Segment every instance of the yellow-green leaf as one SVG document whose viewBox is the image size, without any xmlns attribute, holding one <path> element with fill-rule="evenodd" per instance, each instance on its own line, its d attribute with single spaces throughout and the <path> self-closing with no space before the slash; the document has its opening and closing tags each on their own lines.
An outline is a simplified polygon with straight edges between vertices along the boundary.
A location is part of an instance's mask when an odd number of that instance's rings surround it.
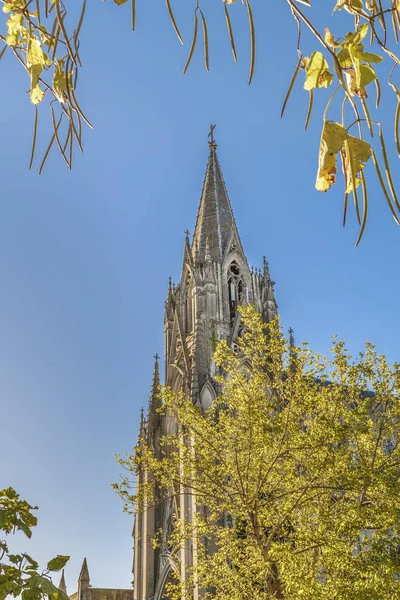
<svg viewBox="0 0 400 600">
<path fill-rule="evenodd" d="M 321 52 L 314 52 L 310 59 L 305 59 L 306 80 L 303 88 L 309 91 L 316 88 L 327 87 L 332 83 L 333 76 L 329 71 L 329 65 Z"/>
<path fill-rule="evenodd" d="M 44 67 L 46 63 L 46 58 L 41 46 L 39 39 L 32 35 L 28 44 L 27 57 L 27 61 L 28 65 L 40 65 Z"/>
<path fill-rule="evenodd" d="M 15 45 L 19 42 L 20 36 L 22 32 L 26 31 L 23 25 L 23 15 L 19 13 L 14 13 L 9 16 L 7 23 L 8 34 L 6 39 L 6 43 L 11 46 Z"/>
<path fill-rule="evenodd" d="M 36 86 L 31 88 L 30 92 L 30 96 L 31 102 L 35 105 L 39 104 L 43 99 L 45 94 L 45 93 L 38 84 Z"/>
<path fill-rule="evenodd" d="M 9 13 L 17 8 L 23 9 L 26 5 L 26 4 L 25 0 L 9 0 L 4 2 L 3 8 L 3 12 L 5 13 Z"/>
<path fill-rule="evenodd" d="M 364 168 L 372 153 L 371 147 L 366 141 L 348 135 L 347 139 L 347 143 L 344 147 L 344 161 L 346 172 L 347 188 L 345 193 L 349 193 L 359 186 L 361 182 L 361 178 L 357 176 Z M 354 169 L 355 181 L 353 181 L 353 171 Z"/>
<path fill-rule="evenodd" d="M 364 87 L 376 79 L 376 74 L 374 70 L 369 65 L 365 65 L 363 64 L 361 65 L 360 66 L 360 87 Z"/>
<path fill-rule="evenodd" d="M 43 69 L 41 65 L 35 64 L 37 65 L 31 65 L 28 69 L 31 78 L 31 82 L 30 97 L 32 103 L 36 105 L 38 104 L 43 100 L 45 93 L 39 86 L 39 80 L 41 73 Z"/>
<path fill-rule="evenodd" d="M 333 35 L 328 28 L 326 28 L 324 37 L 325 41 L 330 47 L 334 48 L 339 46 L 341 45 L 336 43 Z"/>
<path fill-rule="evenodd" d="M 343 47 L 360 44 L 362 40 L 366 37 L 369 27 L 369 23 L 365 23 L 357 28 L 355 32 L 347 34 L 342 45 Z"/>
<path fill-rule="evenodd" d="M 366 62 L 373 63 L 379 63 L 384 59 L 380 56 L 372 53 L 366 52 L 362 52 L 359 56 L 360 59 Z"/>
<path fill-rule="evenodd" d="M 338 0 L 334 10 L 340 10 L 345 9 L 349 12 L 354 12 L 354 9 L 358 11 L 362 10 L 362 0 Z"/>
<path fill-rule="evenodd" d="M 57 60 L 54 72 L 52 84 L 53 90 L 60 103 L 65 102 L 65 97 L 64 97 L 67 87 L 66 75 L 63 69 L 63 61 Z"/>
<path fill-rule="evenodd" d="M 121 5 L 125 4 L 128 0 L 114 0 L 114 1 L 117 5 Z"/>
<path fill-rule="evenodd" d="M 340 124 L 329 121 L 325 121 L 321 137 L 319 155 L 319 165 L 315 187 L 318 191 L 322 191 L 326 192 L 336 180 L 336 170 L 337 153 L 342 149 L 344 141 L 348 136 L 346 129 Z"/>
</svg>

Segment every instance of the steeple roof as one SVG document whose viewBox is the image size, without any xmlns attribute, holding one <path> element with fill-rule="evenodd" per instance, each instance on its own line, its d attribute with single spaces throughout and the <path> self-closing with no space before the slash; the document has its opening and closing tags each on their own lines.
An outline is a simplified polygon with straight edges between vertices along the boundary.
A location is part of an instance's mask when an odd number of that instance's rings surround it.
<svg viewBox="0 0 400 600">
<path fill-rule="evenodd" d="M 60 581 L 58 588 L 63 592 L 66 594 L 67 594 L 65 579 L 64 573 L 64 569 L 62 569 L 62 573 Z"/>
<path fill-rule="evenodd" d="M 209 257 L 213 261 L 219 261 L 223 259 L 232 236 L 235 232 L 240 245 L 240 241 L 232 209 L 222 174 L 216 151 L 217 146 L 213 138 L 209 145 L 210 150 L 208 161 L 197 218 L 192 245 L 192 253 L 196 261 L 204 261 L 207 245 Z"/>
<path fill-rule="evenodd" d="M 88 569 L 87 562 L 86 558 L 84 558 L 80 573 L 78 581 L 80 582 L 83 581 L 89 582 L 90 580 Z"/>
</svg>

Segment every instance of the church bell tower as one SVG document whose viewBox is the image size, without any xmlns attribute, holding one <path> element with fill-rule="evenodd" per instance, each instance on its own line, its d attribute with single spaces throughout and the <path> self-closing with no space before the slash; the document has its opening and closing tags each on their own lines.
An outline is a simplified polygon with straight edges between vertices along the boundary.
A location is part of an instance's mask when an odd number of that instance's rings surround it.
<svg viewBox="0 0 400 600">
<path fill-rule="evenodd" d="M 213 354 L 217 342 L 224 338 L 234 348 L 242 327 L 238 306 L 251 303 L 267 323 L 277 315 L 277 306 L 274 294 L 274 283 L 271 279 L 267 262 L 264 257 L 262 270 L 249 267 L 240 238 L 217 155 L 217 145 L 214 139 L 212 126 L 210 131 L 209 155 L 192 242 L 187 231 L 184 243 L 183 260 L 180 282 L 175 286 L 170 279 L 165 307 L 165 384 L 177 392 L 183 391 L 189 401 L 206 411 L 220 391 L 214 380 L 215 370 Z M 180 549 L 179 568 L 174 558 L 174 549 L 170 547 L 168 539 L 178 513 L 188 515 L 195 509 L 191 504 L 192 498 L 180 494 L 159 503 L 146 511 L 140 510 L 136 513 L 134 529 L 134 600 L 163 600 L 166 582 L 173 576 L 184 576 L 185 566 L 191 564 L 192 548 Z M 142 416 L 139 438 L 158 454 L 160 436 L 176 432 L 176 422 L 167 414 L 161 418 L 157 411 L 160 401 L 157 397 L 157 389 L 160 383 L 158 357 L 156 357 L 152 389 L 150 397 L 147 419 Z M 159 548 L 154 549 L 150 540 L 162 528 L 162 541 Z M 147 481 L 147 474 L 141 471 L 137 474 L 138 484 Z M 199 592 L 195 590 L 193 600 L 197 600 Z"/>
</svg>

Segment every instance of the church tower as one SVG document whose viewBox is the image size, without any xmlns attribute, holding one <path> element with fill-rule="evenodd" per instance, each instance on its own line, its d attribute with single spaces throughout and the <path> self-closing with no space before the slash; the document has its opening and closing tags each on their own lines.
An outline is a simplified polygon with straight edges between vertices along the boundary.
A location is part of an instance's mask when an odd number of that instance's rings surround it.
<svg viewBox="0 0 400 600">
<path fill-rule="evenodd" d="M 180 282 L 175 286 L 170 279 L 165 307 L 165 384 L 177 392 L 183 391 L 189 401 L 206 411 L 220 391 L 214 380 L 215 370 L 213 355 L 216 342 L 225 338 L 233 348 L 241 334 L 242 326 L 238 306 L 251 303 L 260 313 L 264 321 L 269 322 L 278 313 L 274 293 L 274 283 L 271 279 L 267 262 L 264 257 L 262 270 L 249 267 L 240 238 L 217 155 L 217 147 L 211 126 L 208 160 L 192 242 L 187 231 L 183 251 L 183 261 Z M 177 550 L 171 547 L 169 539 L 177 514 L 186 514 L 188 519 L 196 508 L 191 497 L 179 492 L 145 511 L 139 509 L 136 514 L 133 533 L 134 539 L 134 600 L 164 600 L 165 585 L 170 578 L 185 576 L 185 566 L 192 563 L 193 549 L 189 547 Z M 158 357 L 156 357 L 147 419 L 142 415 L 139 438 L 140 443 L 149 445 L 156 454 L 160 452 L 159 441 L 162 436 L 176 431 L 177 424 L 171 415 L 160 416 L 156 409 L 161 405 L 156 392 L 160 383 Z M 159 548 L 154 549 L 150 541 L 161 528 L 162 538 Z M 146 472 L 138 471 L 138 484 L 148 480 Z M 193 600 L 200 597 L 195 589 Z M 175 552 L 179 552 L 179 561 L 175 560 Z"/>
</svg>

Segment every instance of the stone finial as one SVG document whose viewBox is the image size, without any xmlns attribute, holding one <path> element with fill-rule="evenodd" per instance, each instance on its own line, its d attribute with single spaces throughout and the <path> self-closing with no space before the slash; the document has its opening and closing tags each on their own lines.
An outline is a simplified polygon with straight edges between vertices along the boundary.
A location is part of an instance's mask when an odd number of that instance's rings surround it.
<svg viewBox="0 0 400 600">
<path fill-rule="evenodd" d="M 169 276 L 168 281 L 168 290 L 166 303 L 168 304 L 171 300 L 172 302 L 173 290 L 173 284 L 171 276 Z"/>
<path fill-rule="evenodd" d="M 265 256 L 263 258 L 263 270 L 264 278 L 268 280 L 270 280 L 270 277 L 269 266 Z"/>
<path fill-rule="evenodd" d="M 159 368 L 159 356 L 156 352 L 156 354 L 154 357 L 155 362 L 154 363 L 154 368 L 152 385 L 151 396 L 151 401 L 153 401 L 158 405 L 157 399 L 159 392 L 160 381 Z"/>
<path fill-rule="evenodd" d="M 90 580 L 89 574 L 86 557 L 85 557 L 82 565 L 78 581 L 81 582 L 87 582 L 87 584 Z"/>
<path fill-rule="evenodd" d="M 58 587 L 63 593 L 67 595 L 66 583 L 65 582 L 64 569 L 62 569 L 62 572 L 60 580 Z"/>
<path fill-rule="evenodd" d="M 290 327 L 288 331 L 289 335 L 289 344 L 291 348 L 294 348 L 295 344 L 294 337 L 294 331 L 292 327 Z"/>
<path fill-rule="evenodd" d="M 139 434 L 139 438 L 140 440 L 144 439 L 145 435 L 145 429 L 146 423 L 144 415 L 144 409 L 142 406 L 141 411 L 140 425 Z"/>
</svg>

